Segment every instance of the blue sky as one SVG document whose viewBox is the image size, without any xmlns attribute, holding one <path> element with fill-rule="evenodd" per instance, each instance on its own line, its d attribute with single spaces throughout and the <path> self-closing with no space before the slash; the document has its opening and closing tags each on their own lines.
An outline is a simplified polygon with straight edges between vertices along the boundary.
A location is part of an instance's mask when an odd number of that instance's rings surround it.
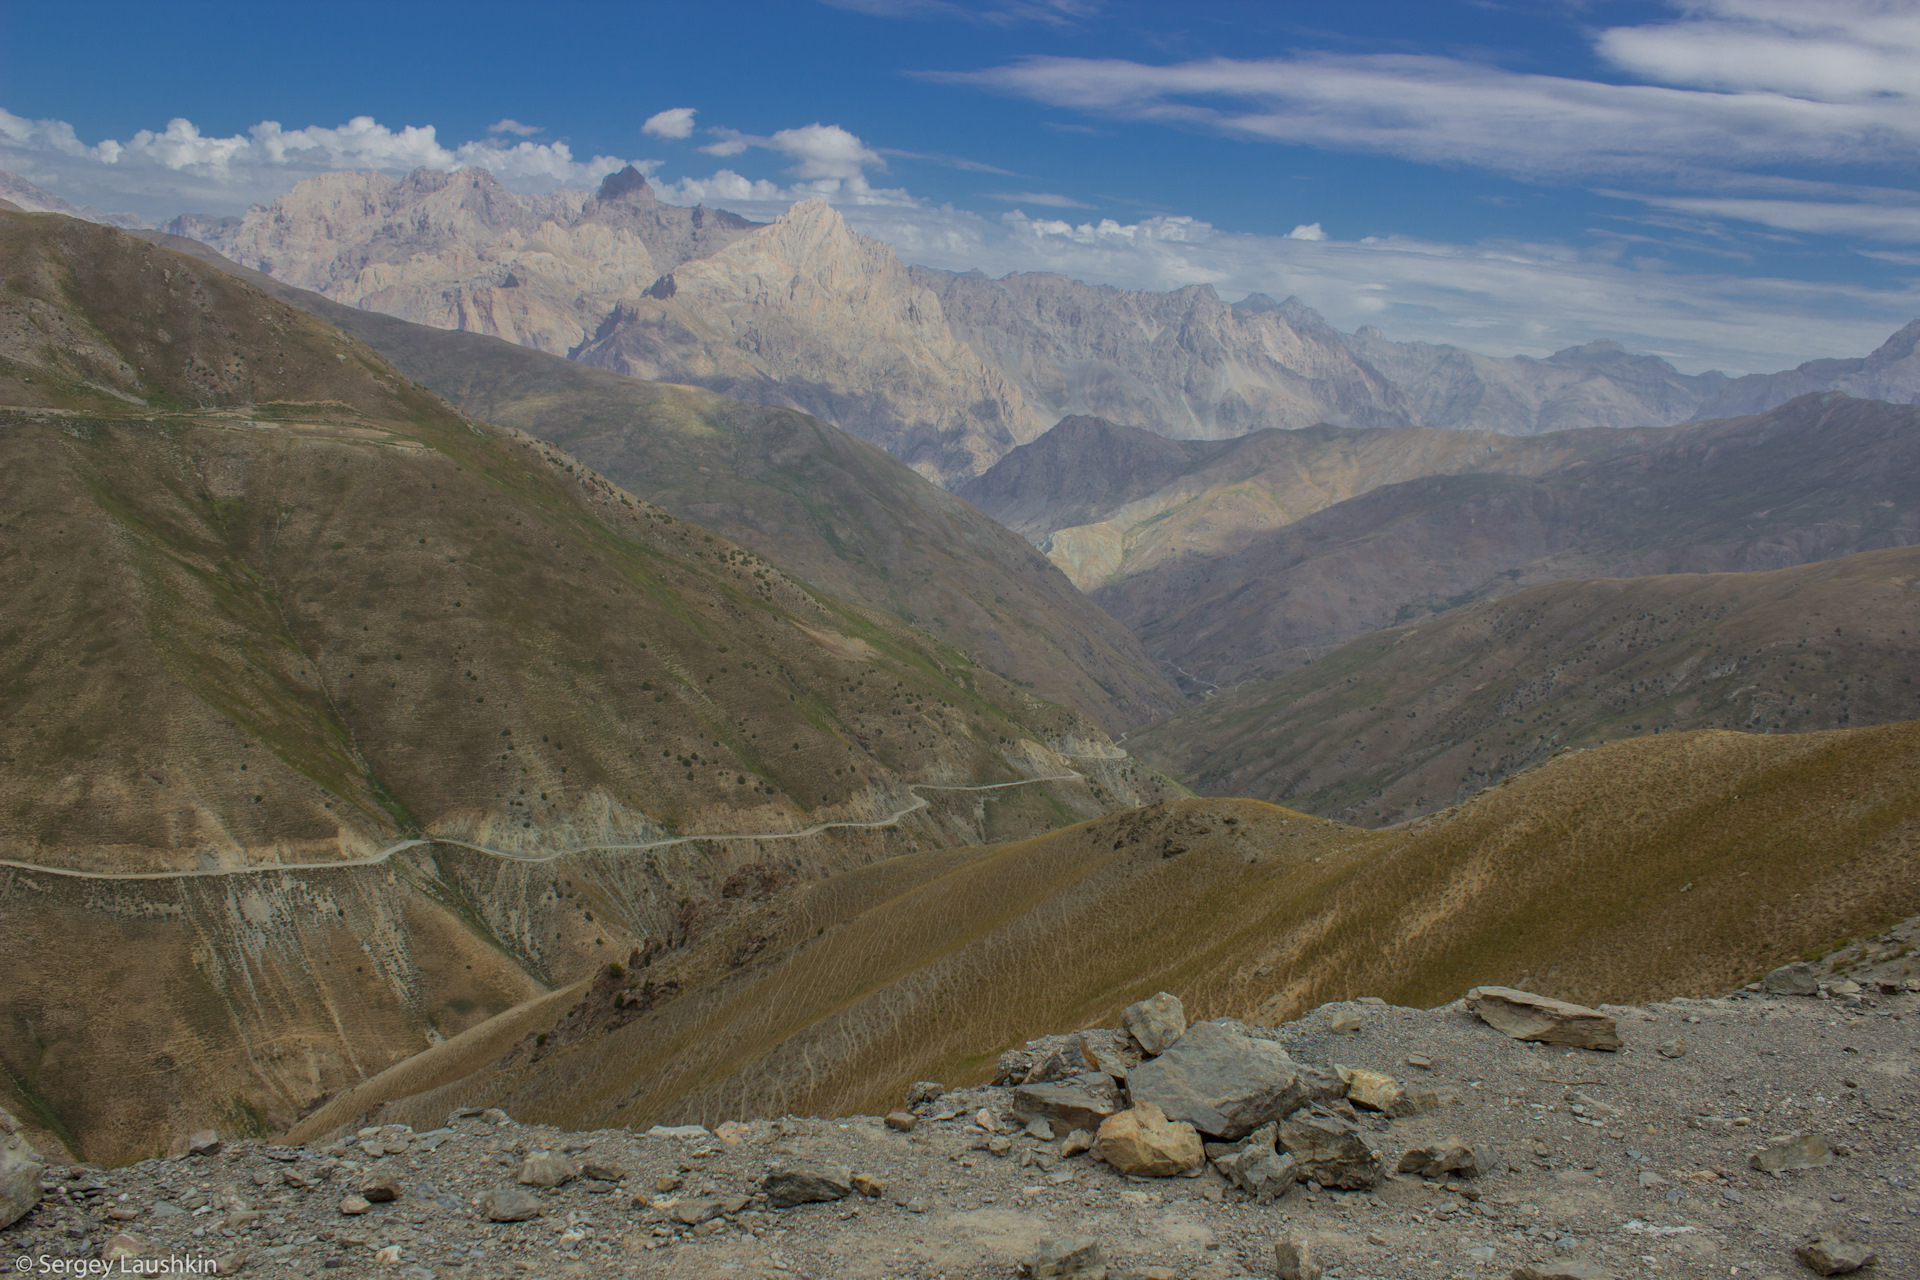
<svg viewBox="0 0 1920 1280">
<path fill-rule="evenodd" d="M 1141 288 L 1212 282 L 1224 295 L 1297 292 L 1336 323 L 1507 354 L 1608 336 L 1691 368 L 1774 368 L 1813 356 L 1861 353 L 1920 310 L 1920 5 L 1910 0 L 1678 0 L 1674 3 L 1468 0 L 1157 5 L 1112 0 L 743 0 L 730 4 L 10 5 L 0 15 L 0 165 L 75 201 L 158 219 L 181 211 L 237 212 L 324 168 L 486 164 L 519 189 L 587 186 L 612 163 L 641 162 L 671 200 L 712 202 L 770 218 L 794 198 L 820 193 L 911 261 L 991 272 L 1037 268 Z"/>
</svg>

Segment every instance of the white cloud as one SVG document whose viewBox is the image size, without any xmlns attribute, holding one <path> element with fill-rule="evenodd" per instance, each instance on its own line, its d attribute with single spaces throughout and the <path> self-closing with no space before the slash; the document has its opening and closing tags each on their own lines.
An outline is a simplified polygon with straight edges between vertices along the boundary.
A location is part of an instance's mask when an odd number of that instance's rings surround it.
<svg viewBox="0 0 1920 1280">
<path fill-rule="evenodd" d="M 274 121 L 263 121 L 244 134 L 210 138 L 185 118 L 175 118 L 162 130 L 140 130 L 126 140 L 83 144 L 65 121 L 27 120 L 0 108 L 0 166 L 79 203 L 108 203 L 158 218 L 185 210 L 225 213 L 274 198 L 304 176 L 336 169 L 370 169 L 399 173 L 421 167 L 447 170 L 478 165 L 523 188 L 536 190 L 588 185 L 629 162 L 609 155 L 577 161 L 566 141 L 510 143 L 492 138 L 445 146 L 433 126 L 409 126 L 394 130 L 365 115 L 337 127 L 310 126 L 291 130 Z"/>
<path fill-rule="evenodd" d="M 488 128 L 489 134 L 510 134 L 521 137 L 528 137 L 544 132 L 543 128 L 523 123 L 508 117 L 500 120 Z"/>
<path fill-rule="evenodd" d="M 691 136 L 696 109 L 688 107 L 677 107 L 658 112 L 648 118 L 641 126 L 642 133 L 666 139 L 684 139 Z"/>
<path fill-rule="evenodd" d="M 1597 39 L 1597 49 L 1614 64 L 1655 82 L 1734 92 L 1769 92 L 1833 102 L 1864 102 L 1885 96 L 1910 97 L 1920 88 L 1920 11 L 1910 4 L 1871 0 L 1822 0 L 1816 5 L 1797 0 L 1701 0 L 1682 6 L 1691 13 L 1686 21 L 1606 30 Z"/>
<path fill-rule="evenodd" d="M 879 17 L 956 19 L 1005 26 L 1035 21 L 1057 26 L 1097 16 L 1102 6 L 1097 0 L 998 0 L 992 3 L 960 3 L 956 0 L 821 0 L 829 6 Z"/>
<path fill-rule="evenodd" d="M 1060 194 L 1044 192 L 1013 192 L 1011 193 L 988 193 L 986 198 L 1008 203 L 1033 205 L 1043 207 L 1070 209 L 1087 209 L 1093 206 Z"/>
<path fill-rule="evenodd" d="M 823 125 L 816 122 L 803 127 L 778 131 L 760 144 L 787 155 L 798 162 L 791 171 L 800 179 L 834 179 L 847 181 L 863 179 L 867 166 L 885 170 L 885 160 L 853 134 L 839 126 Z"/>
<path fill-rule="evenodd" d="M 1328 238 L 1319 221 L 1313 223 L 1296 225 L 1287 235 L 1287 239 L 1310 241 L 1323 241 Z"/>
</svg>

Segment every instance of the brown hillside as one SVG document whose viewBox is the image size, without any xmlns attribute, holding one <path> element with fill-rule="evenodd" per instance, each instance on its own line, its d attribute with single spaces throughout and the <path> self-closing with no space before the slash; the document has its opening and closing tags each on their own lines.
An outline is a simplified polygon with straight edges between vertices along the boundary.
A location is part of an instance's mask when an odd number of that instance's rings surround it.
<svg viewBox="0 0 1920 1280">
<path fill-rule="evenodd" d="M 1431 812 L 1563 750 L 1637 735 L 1707 727 L 1795 733 L 1920 717 L 1920 547 L 1901 547 L 1765 573 L 1669 575 L 1629 579 L 1583 579 L 1534 587 L 1493 602 L 1357 639 L 1282 677 L 1244 682 L 1127 739 L 1130 750 L 1206 794 L 1256 797 L 1369 826 Z"/>
<path fill-rule="evenodd" d="M 1574 1000 L 1636 1001 L 1729 988 L 1778 962 L 1920 909 L 1920 722 L 1864 729 L 1792 736 L 1699 732 L 1640 739 L 1564 756 L 1431 819 L 1389 832 L 1364 832 L 1251 800 L 1187 800 L 1112 816 L 1015 844 L 894 860 L 775 898 L 676 965 L 600 977 L 560 1022 L 530 1013 L 493 1038 L 547 1031 L 479 1070 L 486 1047 L 432 1053 L 320 1112 L 294 1133 L 307 1138 L 368 1115 L 425 1124 L 456 1103 L 503 1105 L 519 1117 L 583 1126 L 885 1110 L 911 1079 L 980 1082 L 1000 1051 L 1038 1033 L 1112 1024 L 1123 1004 L 1162 987 L 1180 995 L 1193 1016 L 1232 1015 L 1272 1023 L 1328 1000 L 1373 995 L 1411 1006 L 1443 1003 L 1476 983 L 1515 982 Z M 640 1010 L 616 1010 L 611 995 L 647 991 Z"/>
<path fill-rule="evenodd" d="M 896 826 L 769 842 L 741 839 L 611 856 L 606 884 L 569 884 L 553 854 L 579 846 L 643 843 L 676 833 L 791 833 L 820 820 L 879 821 L 916 803 L 907 783 L 988 784 L 1067 773 L 1053 747 L 1101 752 L 1105 737 L 1077 713 L 1039 700 L 888 614 L 852 605 L 791 579 L 760 556 L 631 496 L 553 445 L 465 418 L 361 343 L 236 279 L 113 230 L 50 215 L 0 215 L 0 503 L 0 761 L 0 925 L 10 976 L 0 1000 L 6 1092 L 90 1158 L 128 1158 L 226 1113 L 284 1124 L 315 1099 L 646 940 L 684 942 L 744 864 L 773 883 L 903 850 L 1031 833 L 1158 793 L 1123 762 L 1083 764 L 1093 779 L 934 799 Z M 375 865 L 347 865 L 420 833 L 499 849 L 511 859 L 427 845 Z M 189 873 L 183 878 L 109 881 L 60 873 Z"/>
</svg>

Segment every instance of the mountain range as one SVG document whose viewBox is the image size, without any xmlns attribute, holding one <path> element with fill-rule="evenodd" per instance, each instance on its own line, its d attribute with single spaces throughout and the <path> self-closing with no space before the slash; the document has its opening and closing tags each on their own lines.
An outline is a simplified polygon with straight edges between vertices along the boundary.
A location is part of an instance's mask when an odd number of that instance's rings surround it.
<svg viewBox="0 0 1920 1280">
<path fill-rule="evenodd" d="M 1100 416 L 1174 438 L 1218 440 L 1260 429 L 1314 426 L 1471 428 L 1521 435 L 1581 427 L 1667 425 L 1712 411 L 1731 384 L 1722 374 L 1683 375 L 1663 361 L 1596 341 L 1543 358 L 1491 358 L 1451 346 L 1392 342 L 1373 329 L 1341 334 L 1300 301 L 1253 294 L 1230 306 L 1205 284 L 1159 293 L 1090 285 L 1042 272 L 998 279 L 903 265 L 888 246 L 851 230 L 830 206 L 807 200 L 765 226 L 719 211 L 666 205 L 633 169 L 609 176 L 597 191 L 518 195 L 481 169 L 388 176 L 368 172 L 321 175 L 238 218 L 178 217 L 165 229 L 204 241 L 233 261 L 342 302 L 436 327 L 480 332 L 643 378 L 703 386 L 743 400 L 801 409 L 874 441 L 940 483 L 960 483 L 1070 415 Z M 1777 382 L 1740 380 L 1741 413 L 1858 377 L 1821 361 Z M 1883 398 L 1911 400 L 1920 387 L 1908 365 L 1882 358 L 1866 376 Z"/>
</svg>

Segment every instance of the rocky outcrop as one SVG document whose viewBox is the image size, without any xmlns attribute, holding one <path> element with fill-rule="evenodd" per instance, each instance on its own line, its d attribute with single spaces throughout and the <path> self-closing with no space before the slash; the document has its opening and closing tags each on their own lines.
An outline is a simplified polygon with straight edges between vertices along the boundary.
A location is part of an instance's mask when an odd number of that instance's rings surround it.
<svg viewBox="0 0 1920 1280">
<path fill-rule="evenodd" d="M 1920 403 L 1920 319 L 1907 324 L 1867 357 L 1852 359 L 1823 359 L 1804 363 L 1794 369 L 1768 374 L 1755 374 L 1733 379 L 1697 408 L 1696 417 L 1711 418 L 1760 413 L 1807 393 L 1837 391 L 1853 396 L 1902 404 Z"/>
<path fill-rule="evenodd" d="M 10 1113 L 0 1109 L 0 1229 L 10 1226 L 31 1211 L 40 1201 L 41 1191 L 40 1180 L 46 1165 L 21 1133 L 19 1124 Z"/>
<path fill-rule="evenodd" d="M 1594 1009 L 1507 987 L 1485 986 L 1473 988 L 1466 996 L 1466 1005 L 1485 1022 L 1513 1038 L 1533 1042 L 1607 1051 L 1617 1050 L 1623 1045 L 1613 1018 Z"/>
</svg>

